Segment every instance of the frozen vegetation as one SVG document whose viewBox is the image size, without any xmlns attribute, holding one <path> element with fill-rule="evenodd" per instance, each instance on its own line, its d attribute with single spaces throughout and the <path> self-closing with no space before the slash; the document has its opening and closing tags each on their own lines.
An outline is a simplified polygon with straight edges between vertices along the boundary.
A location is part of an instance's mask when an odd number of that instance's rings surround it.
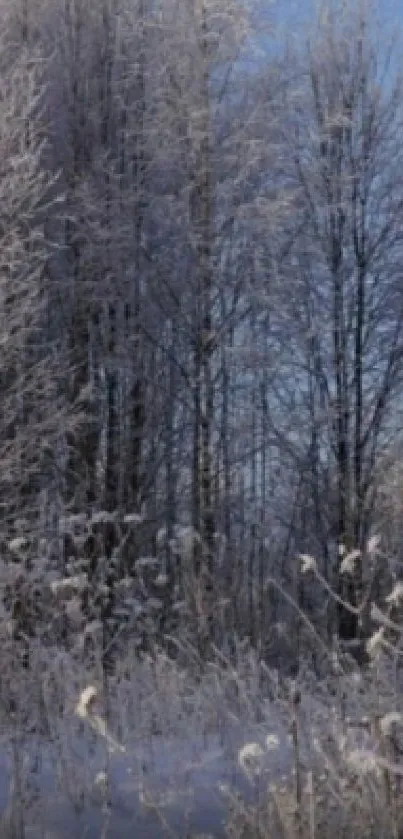
<svg viewBox="0 0 403 839">
<path fill-rule="evenodd" d="M 0 0 L 0 838 L 198 839 L 400 839 L 402 832 L 403 399 L 403 52 L 397 24 L 382 0 L 151 0 Z"/>
<path fill-rule="evenodd" d="M 129 837 L 134 834 L 149 839 L 201 837 L 263 839 L 332 839 L 336 835 L 398 839 L 402 817 L 400 799 L 403 709 L 400 664 L 402 586 L 389 568 L 390 583 L 382 601 L 372 601 L 370 582 L 377 569 L 388 564 L 380 538 L 371 536 L 363 551 L 340 548 L 340 573 L 348 581 L 364 563 L 369 582 L 356 609 L 361 620 L 370 620 L 371 631 L 360 655 L 351 656 L 335 637 L 329 644 L 300 605 L 284 592 L 288 607 L 300 615 L 299 656 L 292 674 L 278 646 L 276 663 L 269 666 L 249 642 L 233 636 L 232 645 L 210 643 L 208 656 L 202 657 L 197 629 L 191 618 L 192 591 L 188 584 L 170 600 L 174 624 L 161 642 L 158 635 L 167 584 L 159 555 L 139 557 L 134 575 L 121 575 L 115 584 L 113 608 L 103 611 L 108 592 L 105 575 L 124 558 L 124 550 L 140 523 L 99 512 L 93 518 L 71 517 L 60 524 L 62 534 L 71 534 L 71 555 L 63 570 L 56 571 L 49 544 L 43 538 L 39 546 L 29 534 L 9 540 L 2 563 L 2 613 L 1 617 L 2 673 L 0 688 L 2 836 L 17 839 L 28 837 Z M 109 566 L 101 559 L 93 572 L 84 550 L 105 525 L 119 527 L 120 541 Z M 296 558 L 302 579 L 338 600 L 323 576 L 317 558 L 304 553 Z M 191 527 L 175 531 L 176 552 L 187 558 L 195 541 Z"/>
<path fill-rule="evenodd" d="M 140 836 L 149 839 L 204 837 L 250 837 L 254 839 L 288 839 L 297 835 L 308 839 L 350 836 L 392 839 L 399 836 L 401 763 L 401 689 L 396 664 L 386 647 L 380 648 L 365 671 L 347 656 L 329 664 L 321 679 L 303 666 L 296 680 L 285 679 L 262 665 L 254 652 L 240 644 L 233 666 L 219 656 L 197 672 L 193 660 L 172 661 L 161 651 L 134 664 L 134 650 L 130 648 L 106 683 L 96 665 L 84 669 L 68 656 L 32 648 L 32 667 L 19 676 L 19 684 L 2 685 L 2 745 L 0 767 L 1 837 L 123 837 Z"/>
</svg>

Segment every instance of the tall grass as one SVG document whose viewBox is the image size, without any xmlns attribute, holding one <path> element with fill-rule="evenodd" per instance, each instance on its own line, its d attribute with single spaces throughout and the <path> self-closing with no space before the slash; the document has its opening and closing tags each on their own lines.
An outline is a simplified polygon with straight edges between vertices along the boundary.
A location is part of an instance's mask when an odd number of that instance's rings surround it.
<svg viewBox="0 0 403 839">
<path fill-rule="evenodd" d="M 183 750 L 183 767 L 176 761 L 164 779 L 167 788 L 154 799 L 152 771 L 147 774 L 137 759 L 140 744 L 149 743 L 155 754 L 159 743 L 198 741 L 200 766 L 209 752 L 212 736 L 235 767 L 234 783 L 217 784 L 211 795 L 225 804 L 226 823 L 224 835 L 246 839 L 328 839 L 355 836 L 359 839 L 397 839 L 402 832 L 403 732 L 403 689 L 400 663 L 403 628 L 399 619 L 403 588 L 397 581 L 382 603 L 362 601 L 371 618 L 366 663 L 360 664 L 334 640 L 329 646 L 321 637 L 323 665 L 315 674 L 303 654 L 294 680 L 283 674 L 288 669 L 269 667 L 247 643 L 236 638 L 230 655 L 212 646 L 210 660 L 202 662 L 197 649 L 182 633 L 170 639 L 174 657 L 153 642 L 142 656 L 130 638 L 110 669 L 105 673 L 102 639 L 94 635 L 90 650 L 73 643 L 61 646 L 57 637 L 53 643 L 48 627 L 34 634 L 14 633 L 5 607 L 0 621 L 1 665 L 0 696 L 0 731 L 11 769 L 8 805 L 3 814 L 1 835 L 23 838 L 43 829 L 47 804 L 39 791 L 33 792 L 32 777 L 40 778 L 40 768 L 32 766 L 33 755 L 48 755 L 59 794 L 77 810 L 95 804 L 104 813 L 104 826 L 113 821 L 113 803 L 109 802 L 111 770 L 118 759 L 127 762 L 139 802 L 160 810 L 163 821 L 165 801 L 175 795 L 178 777 L 191 770 L 188 751 Z M 305 614 L 300 636 L 301 649 L 310 649 L 319 635 Z M 302 558 L 302 572 L 321 578 L 314 561 Z M 358 553 L 345 559 L 342 573 L 352 573 Z"/>
</svg>

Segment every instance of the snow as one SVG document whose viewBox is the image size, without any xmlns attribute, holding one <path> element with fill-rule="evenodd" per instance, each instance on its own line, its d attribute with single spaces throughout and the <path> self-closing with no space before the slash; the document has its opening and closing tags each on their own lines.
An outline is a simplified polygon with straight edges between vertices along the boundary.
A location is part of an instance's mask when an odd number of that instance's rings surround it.
<svg viewBox="0 0 403 839">
<path fill-rule="evenodd" d="M 163 839 L 169 835 L 184 839 L 189 833 L 210 835 L 217 839 L 225 836 L 226 808 L 225 789 L 237 792 L 247 801 L 255 801 L 258 792 L 267 789 L 268 783 L 290 771 L 290 747 L 285 733 L 277 723 L 269 729 L 251 726 L 249 732 L 242 726 L 234 724 L 212 734 L 164 737 L 156 735 L 147 739 L 138 739 L 126 744 L 125 752 L 108 751 L 101 735 L 95 733 L 82 721 L 82 732 L 72 740 L 70 730 L 52 744 L 32 739 L 24 744 L 24 773 L 27 789 L 35 781 L 34 805 L 30 794 L 26 817 L 30 838 L 49 835 L 64 839 L 85 834 L 88 839 L 97 839 L 100 835 L 130 839 L 135 835 L 147 839 Z M 0 756 L 0 804 L 4 810 L 7 800 L 11 755 L 5 744 Z M 242 770 L 242 757 L 252 753 L 255 759 L 252 775 Z"/>
</svg>

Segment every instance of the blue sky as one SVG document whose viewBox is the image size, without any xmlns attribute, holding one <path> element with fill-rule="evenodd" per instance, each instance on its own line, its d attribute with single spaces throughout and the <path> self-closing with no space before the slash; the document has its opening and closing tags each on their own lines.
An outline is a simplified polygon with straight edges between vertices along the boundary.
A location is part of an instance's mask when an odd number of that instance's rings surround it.
<svg viewBox="0 0 403 839">
<path fill-rule="evenodd" d="M 382 41 L 386 49 L 390 44 L 391 37 L 402 37 L 403 25 L 403 0 L 256 0 L 265 11 L 264 16 L 269 26 L 270 35 L 265 42 L 265 47 L 270 51 L 276 48 L 276 44 L 281 45 L 288 39 L 292 42 L 295 38 L 297 43 L 300 39 L 304 40 L 309 32 L 309 25 L 315 18 L 319 8 L 328 5 L 350 6 L 355 11 L 360 3 L 372 5 L 374 9 L 373 17 L 375 37 L 379 35 L 378 45 L 382 47 Z M 398 49 L 399 56 L 403 54 L 403 49 Z"/>
<path fill-rule="evenodd" d="M 270 17 L 274 18 L 279 28 L 284 33 L 296 33 L 303 21 L 308 22 L 313 16 L 314 10 L 323 4 L 324 0 L 266 0 L 268 9 L 270 9 Z M 391 22 L 398 21 L 403 25 L 403 0 L 372 0 L 375 7 L 377 7 L 383 20 Z M 357 7 L 359 0 L 344 0 L 345 6 L 350 2 L 353 9 Z M 342 4 L 343 0 L 339 0 Z M 367 1 L 371 4 L 371 0 Z"/>
</svg>

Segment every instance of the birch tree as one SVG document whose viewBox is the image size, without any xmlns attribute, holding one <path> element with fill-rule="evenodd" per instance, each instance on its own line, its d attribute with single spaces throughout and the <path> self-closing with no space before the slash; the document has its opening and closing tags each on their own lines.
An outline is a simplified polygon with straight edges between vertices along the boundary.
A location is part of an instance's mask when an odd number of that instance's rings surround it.
<svg viewBox="0 0 403 839">
<path fill-rule="evenodd" d="M 393 431 L 392 411 L 401 386 L 402 364 L 402 303 L 400 266 L 403 196 L 401 148 L 402 112 L 401 77 L 391 50 L 376 32 L 375 13 L 372 3 L 361 3 L 352 10 L 343 4 L 329 3 L 317 23 L 316 31 L 308 43 L 303 71 L 304 84 L 294 102 L 287 140 L 299 189 L 296 219 L 300 218 L 302 233 L 298 238 L 291 270 L 296 271 L 294 315 L 300 331 L 296 340 L 301 359 L 296 369 L 300 405 L 305 412 L 310 452 L 307 479 L 318 537 L 340 545 L 362 548 L 371 528 L 376 500 L 379 458 Z M 353 606 L 360 600 L 361 574 L 347 580 L 336 574 L 338 593 Z M 360 632 L 352 612 L 341 609 L 338 626 L 341 637 L 353 638 Z M 320 497 L 327 499 L 327 507 L 320 503 Z"/>
<path fill-rule="evenodd" d="M 171 215 L 180 222 L 180 228 L 166 227 L 165 240 L 176 241 L 175 272 L 167 277 L 166 247 L 164 253 L 165 278 L 176 336 L 181 336 L 181 362 L 186 371 L 181 383 L 193 433 L 185 438 L 187 463 L 191 473 L 191 497 L 190 520 L 203 545 L 203 561 L 194 557 L 198 577 L 205 580 L 206 613 L 212 614 L 212 587 L 220 579 L 215 538 L 225 519 L 226 534 L 230 534 L 230 499 L 233 495 L 228 436 L 238 434 L 232 415 L 229 429 L 228 349 L 234 341 L 234 332 L 248 315 L 247 292 L 251 246 L 247 241 L 248 224 L 258 207 L 257 169 L 265 157 L 263 151 L 266 140 L 259 131 L 256 101 L 249 105 L 251 78 L 242 71 L 246 45 L 252 36 L 246 10 L 231 2 L 183 3 L 179 10 L 167 3 L 162 6 L 163 50 L 158 59 L 165 86 L 161 101 L 161 146 L 171 143 L 167 171 L 177 176 L 169 196 Z M 227 544 L 227 582 L 234 576 L 234 556 Z M 253 152 L 248 156 L 249 142 Z"/>
<path fill-rule="evenodd" d="M 5 528 L 12 526 L 13 517 L 21 515 L 36 522 L 41 504 L 41 494 L 49 477 L 49 454 L 51 462 L 57 447 L 65 405 L 58 378 L 57 341 L 49 328 L 49 308 L 53 294 L 49 272 L 52 244 L 44 235 L 47 219 L 51 213 L 57 213 L 57 184 L 46 168 L 47 125 L 44 113 L 46 104 L 43 57 L 25 44 L 19 53 L 5 47 L 1 54 L 2 80 L 0 95 L 1 124 L 0 130 L 1 166 L 0 183 L 1 199 L 0 232 L 1 252 L 0 277 L 2 362 L 1 368 L 2 417 L 0 434 L 2 457 L 1 489 L 2 519 Z"/>
</svg>

